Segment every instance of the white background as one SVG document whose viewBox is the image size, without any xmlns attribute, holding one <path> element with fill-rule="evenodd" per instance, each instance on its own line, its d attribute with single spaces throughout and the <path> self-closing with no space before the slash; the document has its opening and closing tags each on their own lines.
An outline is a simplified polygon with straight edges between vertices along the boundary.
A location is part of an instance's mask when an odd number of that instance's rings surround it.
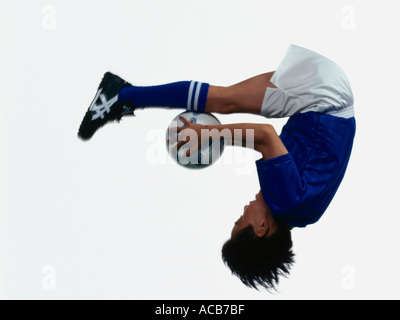
<svg viewBox="0 0 400 320">
<path fill-rule="evenodd" d="M 40 1 L 2 0 L 0 4 L 1 41 L 0 102 L 1 147 L 0 298 L 7 299 L 394 299 L 399 298 L 400 268 L 398 225 L 400 221 L 399 214 L 398 116 L 399 64 L 397 1 L 322 1 L 152 0 Z M 157 140 L 178 112 L 155 109 L 136 112 L 138 116 L 101 129 L 90 142 L 85 143 L 76 138 L 78 127 L 104 73 L 110 70 L 136 85 L 151 85 L 183 80 L 196 80 L 218 85 L 230 85 L 255 75 L 276 69 L 290 43 L 316 51 L 337 62 L 348 74 L 355 96 L 358 130 L 353 154 L 346 177 L 332 204 L 318 224 L 292 231 L 297 262 L 289 278 L 283 279 L 276 294 L 248 289 L 222 264 L 220 250 L 241 210 L 259 190 L 254 161 L 260 156 L 252 151 L 227 150 L 217 164 L 203 171 L 186 170 L 170 162 L 163 141 Z M 221 122 L 267 122 L 264 118 L 248 115 L 217 116 Z M 279 132 L 285 121 L 270 120 Z"/>
</svg>

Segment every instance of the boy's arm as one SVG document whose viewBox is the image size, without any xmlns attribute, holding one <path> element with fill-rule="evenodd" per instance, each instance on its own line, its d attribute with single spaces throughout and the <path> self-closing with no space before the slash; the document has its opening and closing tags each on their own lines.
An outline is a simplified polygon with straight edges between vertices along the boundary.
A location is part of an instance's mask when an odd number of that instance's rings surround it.
<svg viewBox="0 0 400 320">
<path fill-rule="evenodd" d="M 272 125 L 266 124 L 251 124 L 243 123 L 241 124 L 234 124 L 211 126 L 206 126 L 206 129 L 210 130 L 215 129 L 220 133 L 226 130 L 231 134 L 227 135 L 233 138 L 229 141 L 224 140 L 233 145 L 251 148 L 261 153 L 264 160 L 266 160 L 280 156 L 288 153 L 288 151 Z"/>
<path fill-rule="evenodd" d="M 266 124 L 250 124 L 246 123 L 221 125 L 201 125 L 192 123 L 183 118 L 179 118 L 184 122 L 185 127 L 178 128 L 178 132 L 181 132 L 183 139 L 195 133 L 198 138 L 198 145 L 201 145 L 201 140 L 218 139 L 224 139 L 225 143 L 229 145 L 239 146 L 251 148 L 261 153 L 265 161 L 288 153 L 288 151 L 272 125 Z M 178 143 L 178 148 L 188 141 L 185 139 Z M 188 131 L 191 129 L 195 131 Z"/>
</svg>

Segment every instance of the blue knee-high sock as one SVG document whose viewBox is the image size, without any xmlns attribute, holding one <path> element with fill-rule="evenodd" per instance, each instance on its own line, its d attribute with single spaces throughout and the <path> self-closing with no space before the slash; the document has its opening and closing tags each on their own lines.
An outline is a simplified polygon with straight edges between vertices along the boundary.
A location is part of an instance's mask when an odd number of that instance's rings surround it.
<svg viewBox="0 0 400 320">
<path fill-rule="evenodd" d="M 119 95 L 119 101 L 130 101 L 135 108 L 156 107 L 161 107 L 180 108 L 195 112 L 204 112 L 208 96 L 209 84 L 193 81 L 185 81 L 168 84 L 148 87 L 128 86 L 121 89 Z"/>
</svg>

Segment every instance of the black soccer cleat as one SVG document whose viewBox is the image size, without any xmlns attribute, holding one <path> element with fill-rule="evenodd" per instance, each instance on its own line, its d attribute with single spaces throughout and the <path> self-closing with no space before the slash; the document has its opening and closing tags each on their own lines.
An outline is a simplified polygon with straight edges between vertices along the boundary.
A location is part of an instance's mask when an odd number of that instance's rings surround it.
<svg viewBox="0 0 400 320">
<path fill-rule="evenodd" d="M 126 101 L 122 102 L 118 101 L 119 90 L 125 86 L 129 86 L 131 85 L 119 77 L 109 72 L 107 72 L 102 79 L 95 97 L 92 102 L 80 126 L 78 135 L 82 140 L 90 140 L 97 130 L 109 122 L 117 121 L 119 122 L 123 116 L 130 115 L 134 115 L 134 108 L 130 101 Z"/>
</svg>

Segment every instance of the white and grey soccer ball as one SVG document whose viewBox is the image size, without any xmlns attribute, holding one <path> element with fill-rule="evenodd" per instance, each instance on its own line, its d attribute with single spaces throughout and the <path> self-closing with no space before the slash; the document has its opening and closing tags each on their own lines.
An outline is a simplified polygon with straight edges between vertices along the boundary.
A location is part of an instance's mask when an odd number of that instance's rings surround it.
<svg viewBox="0 0 400 320">
<path fill-rule="evenodd" d="M 178 142 L 178 134 L 176 128 L 179 127 L 184 127 L 184 123 L 178 117 L 182 117 L 191 122 L 206 125 L 221 125 L 220 121 L 213 115 L 209 113 L 183 112 L 173 119 L 168 127 L 166 136 L 167 140 L 167 149 L 172 158 L 177 161 L 177 163 L 187 168 L 194 169 L 198 169 L 207 167 L 216 162 L 222 154 L 224 149 L 224 142 L 220 139 L 217 141 L 209 141 L 201 146 L 197 152 L 187 157 L 186 153 L 190 148 L 184 144 L 178 151 L 176 145 Z"/>
</svg>

